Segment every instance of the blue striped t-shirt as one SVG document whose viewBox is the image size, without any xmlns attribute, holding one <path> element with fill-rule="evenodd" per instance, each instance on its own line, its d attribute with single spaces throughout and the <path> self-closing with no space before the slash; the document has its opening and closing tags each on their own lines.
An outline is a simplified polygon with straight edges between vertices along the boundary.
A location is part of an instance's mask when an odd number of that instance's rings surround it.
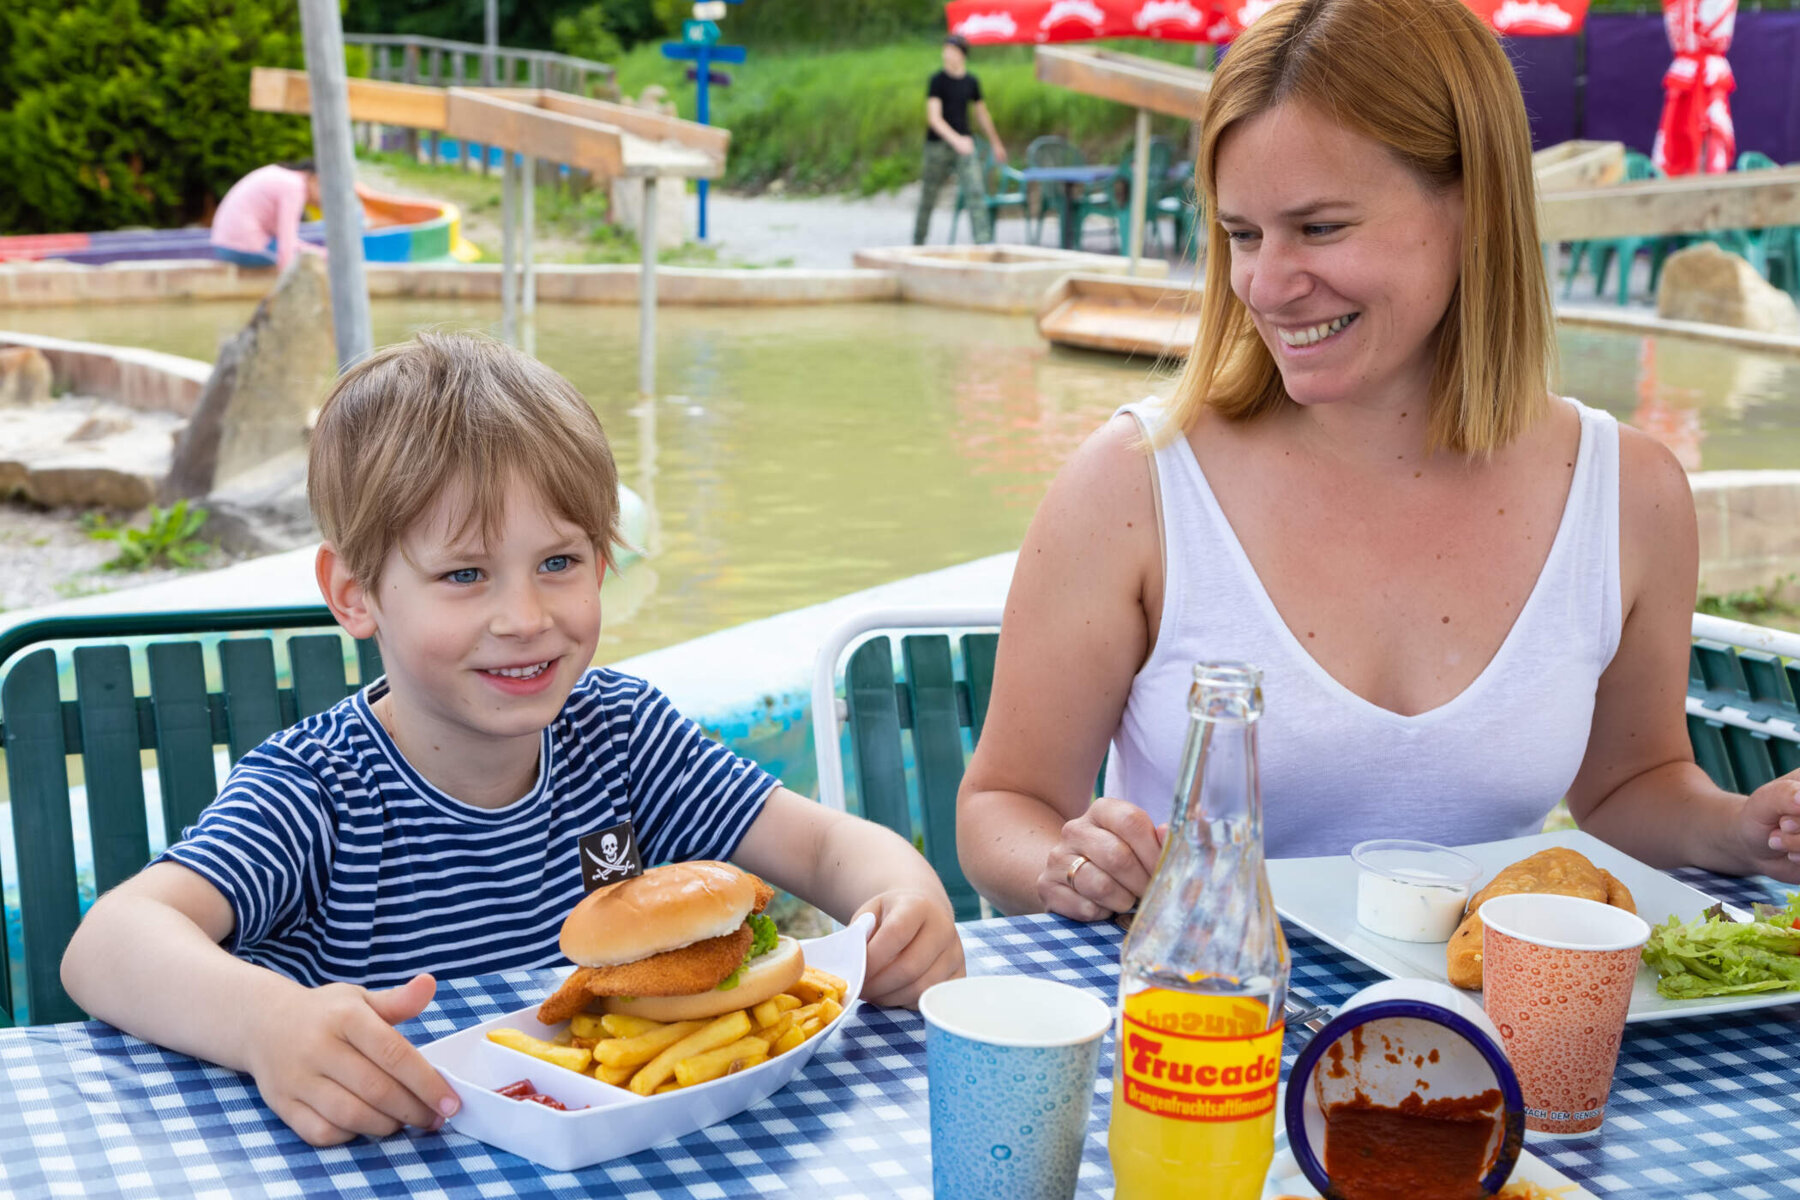
<svg viewBox="0 0 1800 1200">
<path fill-rule="evenodd" d="M 584 894 L 577 840 L 629 818 L 645 863 L 730 857 L 778 781 L 707 737 L 648 682 L 610 670 L 589 670 L 543 735 L 538 779 L 526 797 L 493 811 L 465 804 L 431 786 L 401 755 L 368 705 L 387 690 L 384 680 L 265 741 L 236 764 L 219 796 L 161 857 L 197 871 L 223 893 L 235 913 L 232 953 L 310 986 L 340 980 L 372 987 L 397 986 L 422 970 L 450 978 L 511 969 L 566 965 L 557 945 L 562 921 Z"/>
</svg>

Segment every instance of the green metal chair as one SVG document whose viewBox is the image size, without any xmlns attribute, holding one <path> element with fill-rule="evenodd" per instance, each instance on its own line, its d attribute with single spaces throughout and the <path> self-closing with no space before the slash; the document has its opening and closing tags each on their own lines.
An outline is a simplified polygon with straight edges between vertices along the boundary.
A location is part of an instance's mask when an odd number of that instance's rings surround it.
<svg viewBox="0 0 1800 1200">
<path fill-rule="evenodd" d="M 1758 242 L 1762 260 L 1761 268 L 1765 277 L 1772 285 L 1783 289 L 1800 301 L 1800 224 L 1752 231 Z M 1780 165 L 1767 155 L 1757 151 L 1745 151 L 1739 155 L 1735 165 L 1738 171 L 1776 169 Z"/>
<path fill-rule="evenodd" d="M 1083 156 L 1067 139 L 1059 135 L 1044 135 L 1032 140 L 1027 149 L 1027 168 L 1080 166 L 1084 164 Z M 1028 231 L 1033 244 L 1041 244 L 1044 225 L 1049 213 L 1056 212 L 1060 228 L 1068 218 L 1069 202 L 1068 188 L 1060 184 L 1039 185 L 1037 205 L 1035 223 Z"/>
<path fill-rule="evenodd" d="M 1131 190 L 1135 144 L 1126 147 L 1117 178 L 1121 183 L 1110 190 L 1114 200 L 1112 214 L 1121 249 L 1126 245 L 1132 220 L 1143 221 L 1145 247 L 1161 251 L 1161 240 L 1157 204 L 1164 193 L 1166 181 L 1173 155 L 1173 145 L 1163 136 L 1152 136 L 1149 141 L 1147 186 L 1140 213 L 1134 217 L 1131 211 Z"/>
<path fill-rule="evenodd" d="M 283 638 L 283 664 L 278 664 L 276 632 L 336 626 L 327 608 L 312 606 L 242 611 L 87 616 L 36 620 L 0 635 L 0 726 L 17 859 L 25 1012 L 33 1025 L 84 1018 L 60 986 L 59 963 L 82 908 L 71 799 L 69 757 L 78 756 L 92 847 L 93 893 L 98 895 L 139 871 L 150 859 L 149 817 L 144 782 L 146 756 L 156 765 L 164 841 L 172 843 L 216 795 L 215 747 L 224 746 L 233 762 L 271 734 L 337 703 L 355 689 L 346 679 L 346 634 L 299 634 Z M 0 936 L 0 1027 L 19 1018 L 6 939 Z M 374 643 L 356 642 L 354 651 L 361 681 L 382 673 Z M 71 676 L 73 699 L 63 699 L 65 672 Z M 250 630 L 264 636 L 219 638 Z"/>
<path fill-rule="evenodd" d="M 996 232 L 1000 208 L 1018 207 L 1029 216 L 1029 198 L 1027 185 L 1021 173 L 1009 165 L 997 163 L 990 144 L 984 137 L 974 136 L 975 153 L 981 166 L 981 178 L 983 182 L 983 195 L 977 199 L 967 196 L 959 182 L 949 241 L 955 243 L 958 224 L 966 208 L 977 202 L 984 205 L 988 213 L 991 230 Z M 973 237 L 973 221 L 971 216 L 971 228 Z"/>
<path fill-rule="evenodd" d="M 1747 793 L 1800 766 L 1800 652 L 1800 635 L 1699 614 L 1694 617 L 1686 719 L 1696 761 L 1722 789 Z"/>
<path fill-rule="evenodd" d="M 1632 268 L 1638 253 L 1649 253 L 1651 262 L 1650 290 L 1654 295 L 1664 260 L 1679 244 L 1676 239 L 1657 236 L 1576 241 L 1571 244 L 1571 258 L 1565 275 L 1563 292 L 1565 299 L 1571 295 L 1585 258 L 1591 264 L 1595 277 L 1595 297 L 1605 295 L 1608 276 L 1615 262 L 1619 268 L 1618 305 L 1628 304 Z M 1658 178 L 1662 175 L 1648 156 L 1628 150 L 1625 155 L 1625 181 L 1632 182 Z"/>
<path fill-rule="evenodd" d="M 919 848 L 941 878 L 959 920 L 980 916 L 982 902 L 960 867 L 955 848 L 956 799 L 966 760 L 981 732 L 991 689 L 1001 611 L 996 608 L 882 610 L 855 617 L 829 634 L 815 660 L 812 715 L 821 804 L 853 811 L 898 833 Z M 845 768 L 840 738 L 848 731 L 851 770 Z M 839 660 L 843 660 L 843 693 L 840 699 L 836 684 Z M 900 630 L 898 667 L 891 632 Z"/>
</svg>

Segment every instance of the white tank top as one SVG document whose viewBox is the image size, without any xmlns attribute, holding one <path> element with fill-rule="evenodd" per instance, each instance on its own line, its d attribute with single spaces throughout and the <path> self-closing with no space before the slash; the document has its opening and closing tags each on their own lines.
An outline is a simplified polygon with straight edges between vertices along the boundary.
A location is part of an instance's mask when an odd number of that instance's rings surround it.
<svg viewBox="0 0 1800 1200">
<path fill-rule="evenodd" d="M 1273 605 L 1216 499 L 1186 438 L 1177 438 L 1155 454 L 1165 540 L 1164 606 L 1152 656 L 1135 678 L 1108 760 L 1105 792 L 1142 806 L 1160 825 L 1169 816 L 1187 721 L 1186 701 L 1196 660 L 1242 660 L 1262 669 L 1265 709 L 1258 736 L 1268 856 L 1342 855 L 1363 838 L 1402 837 L 1453 845 L 1534 834 L 1573 780 L 1584 757 L 1598 680 L 1618 647 L 1622 624 L 1619 561 L 1618 427 L 1610 414 L 1571 401 L 1581 416 L 1581 434 L 1574 475 L 1554 543 L 1529 598 L 1495 656 L 1466 690 L 1439 707 L 1408 717 L 1372 704 L 1337 682 L 1300 646 Z M 1122 408 L 1154 430 L 1162 412 L 1149 402 Z"/>
</svg>

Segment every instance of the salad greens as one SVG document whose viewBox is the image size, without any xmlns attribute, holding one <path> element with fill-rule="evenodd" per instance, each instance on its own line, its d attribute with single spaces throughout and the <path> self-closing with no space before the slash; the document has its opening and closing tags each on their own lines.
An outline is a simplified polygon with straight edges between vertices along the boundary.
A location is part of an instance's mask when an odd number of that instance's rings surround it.
<svg viewBox="0 0 1800 1200">
<path fill-rule="evenodd" d="M 1672 915 L 1666 923 L 1654 927 L 1643 951 L 1643 960 L 1659 972 L 1658 992 L 1667 999 L 1684 999 L 1800 989 L 1800 894 L 1790 894 L 1785 907 L 1755 904 L 1753 921 L 1735 921 L 1717 904 L 1685 923 Z"/>
<path fill-rule="evenodd" d="M 717 985 L 717 990 L 730 990 L 739 984 L 744 970 L 752 960 L 773 950 L 780 936 L 775 921 L 765 914 L 757 913 L 746 918 L 753 934 L 753 943 L 743 962 L 728 976 Z"/>
</svg>

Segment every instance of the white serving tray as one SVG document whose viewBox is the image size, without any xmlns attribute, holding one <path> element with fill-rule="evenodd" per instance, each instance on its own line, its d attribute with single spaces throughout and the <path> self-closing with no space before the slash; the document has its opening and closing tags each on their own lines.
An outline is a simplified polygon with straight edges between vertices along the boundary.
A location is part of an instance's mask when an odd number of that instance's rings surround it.
<svg viewBox="0 0 1800 1200">
<path fill-rule="evenodd" d="M 1595 1200 L 1592 1193 L 1527 1150 L 1522 1150 L 1508 1183 L 1531 1183 L 1554 1193 L 1559 1200 Z M 1284 1145 L 1276 1153 L 1265 1185 L 1263 1200 L 1319 1200 L 1320 1195 L 1300 1170 L 1290 1150 Z"/>
<path fill-rule="evenodd" d="M 1346 856 L 1268 860 L 1267 869 L 1276 908 L 1284 917 L 1389 977 L 1446 981 L 1446 942 L 1410 943 L 1379 936 L 1362 927 L 1356 920 L 1357 866 Z M 1477 891 L 1506 866 L 1553 845 L 1574 849 L 1621 880 L 1631 890 L 1638 914 L 1653 927 L 1673 916 L 1690 921 L 1713 903 L 1709 896 L 1579 830 L 1566 830 L 1455 848 L 1480 866 Z M 1800 1002 L 1800 991 L 1768 992 L 1745 995 L 1676 1000 L 1663 998 L 1656 990 L 1656 971 L 1641 964 L 1627 1015 L 1627 1023 L 1738 1012 Z M 1750 918 L 1743 910 L 1727 904 L 1725 910 L 1740 921 Z"/>
<path fill-rule="evenodd" d="M 508 1026 L 540 1038 L 550 1039 L 560 1026 L 545 1026 L 535 1019 L 535 1005 L 477 1025 L 420 1047 L 424 1056 L 452 1084 L 462 1103 L 447 1127 L 555 1170 L 573 1170 L 637 1152 L 680 1137 L 737 1114 L 785 1086 L 857 1010 L 865 973 L 866 941 L 874 920 L 868 914 L 839 932 L 801 943 L 806 962 L 848 981 L 844 1012 L 829 1026 L 794 1049 L 751 1068 L 699 1085 L 646 1098 L 489 1041 L 488 1030 Z M 563 1112 L 499 1095 L 494 1089 L 522 1078 L 529 1078 L 538 1091 L 555 1098 L 576 1111 Z"/>
</svg>

